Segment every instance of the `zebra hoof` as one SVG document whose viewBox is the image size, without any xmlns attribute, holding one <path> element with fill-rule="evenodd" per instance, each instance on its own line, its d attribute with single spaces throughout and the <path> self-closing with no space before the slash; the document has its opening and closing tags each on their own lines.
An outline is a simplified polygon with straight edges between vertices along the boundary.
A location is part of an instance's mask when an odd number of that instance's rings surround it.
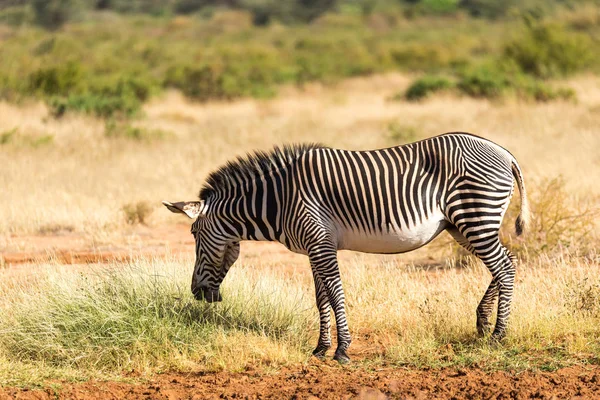
<svg viewBox="0 0 600 400">
<path fill-rule="evenodd" d="M 506 332 L 500 332 L 494 331 L 490 337 L 490 342 L 494 344 L 499 344 L 506 336 Z"/>
<path fill-rule="evenodd" d="M 490 325 L 492 324 L 477 324 L 477 330 L 478 334 L 480 337 L 484 337 L 488 335 L 491 331 L 492 326 Z"/>
<path fill-rule="evenodd" d="M 347 355 L 346 350 L 341 349 L 337 349 L 333 358 L 334 360 L 338 361 L 338 363 L 342 364 L 346 364 L 350 363 L 350 357 Z"/>
<path fill-rule="evenodd" d="M 313 351 L 312 353 L 313 355 L 314 356 L 320 360 L 324 360 L 327 352 L 330 348 L 331 346 L 322 345 L 318 345 Z"/>
</svg>

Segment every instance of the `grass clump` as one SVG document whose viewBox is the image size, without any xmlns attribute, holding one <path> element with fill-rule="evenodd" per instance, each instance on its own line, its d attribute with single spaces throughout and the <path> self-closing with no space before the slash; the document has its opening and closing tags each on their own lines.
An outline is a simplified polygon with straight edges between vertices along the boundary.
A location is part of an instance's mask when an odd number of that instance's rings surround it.
<svg viewBox="0 0 600 400">
<path fill-rule="evenodd" d="M 2 297 L 0 304 L 0 355 L 18 370 L 42 368 L 47 376 L 58 376 L 76 368 L 79 372 L 79 379 L 109 375 L 132 369 L 147 371 L 167 369 L 184 370 L 191 368 L 204 370 L 221 368 L 238 369 L 250 364 L 276 364 L 303 359 L 312 324 L 305 315 L 302 294 L 287 280 L 274 277 L 259 277 L 258 273 L 239 267 L 231 271 L 223 289 L 224 302 L 212 304 L 196 301 L 189 291 L 190 276 L 178 261 L 137 261 L 130 264 L 98 269 L 88 268 L 84 274 L 47 266 L 40 270 L 37 281 L 25 283 L 3 281 L 0 290 Z M 19 377 L 0 369 L 0 382 L 4 385 L 19 384 Z M 192 267 L 193 261 L 189 260 L 184 263 Z"/>
<path fill-rule="evenodd" d="M 15 128 L 2 132 L 0 132 L 0 146 L 11 145 L 32 148 L 36 148 L 54 143 L 54 135 L 43 135 L 19 134 L 19 128 L 15 127 Z"/>
<path fill-rule="evenodd" d="M 172 135 L 171 133 L 160 129 L 150 129 L 133 125 L 126 119 L 108 119 L 105 124 L 105 136 L 108 138 L 121 138 L 143 142 L 151 142 L 164 139 Z"/>
</svg>

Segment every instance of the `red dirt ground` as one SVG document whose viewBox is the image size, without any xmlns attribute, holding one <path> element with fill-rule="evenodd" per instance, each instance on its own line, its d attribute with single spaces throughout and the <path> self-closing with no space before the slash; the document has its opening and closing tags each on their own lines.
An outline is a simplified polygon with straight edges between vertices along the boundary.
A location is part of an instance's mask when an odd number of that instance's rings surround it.
<svg viewBox="0 0 600 400">
<path fill-rule="evenodd" d="M 553 372 L 525 372 L 521 373 L 495 372 L 487 373 L 479 369 L 413 370 L 387 368 L 370 371 L 362 368 L 340 367 L 331 362 L 323 363 L 316 361 L 308 365 L 285 368 L 275 374 L 252 371 L 241 373 L 225 373 L 171 374 L 159 375 L 139 384 L 112 382 L 89 382 L 73 384 L 62 383 L 59 388 L 40 390 L 23 390 L 11 388 L 0 389 L 0 400 L 12 398 L 23 399 L 49 399 L 54 398 L 77 399 L 244 399 L 363 399 L 376 400 L 389 398 L 408 399 L 576 399 L 600 399 L 600 367 L 572 367 Z"/>
<path fill-rule="evenodd" d="M 478 369 L 412 370 L 386 367 L 370 370 L 366 367 L 349 366 L 343 367 L 332 361 L 322 362 L 313 359 L 309 364 L 287 367 L 274 374 L 260 370 L 237 373 L 220 372 L 215 373 L 165 374 L 146 378 L 132 376 L 134 383 L 89 381 L 81 383 L 48 382 L 48 388 L 40 390 L 13 388 L 0 388 L 0 399 L 49 399 L 54 398 L 77 399 L 218 399 L 337 399 L 350 398 L 375 400 L 390 398 L 413 399 L 529 399 L 560 399 L 565 398 L 600 399 L 600 366 L 572 367 L 553 372 L 488 372 Z M 53 261 L 68 264 L 82 264 L 119 261 L 142 257 L 161 257 L 171 254 L 188 254 L 193 258 L 193 241 L 187 225 L 173 225 L 164 227 L 139 227 L 128 233 L 127 239 L 119 244 L 95 245 L 80 234 L 40 235 L 0 237 L 0 264 L 5 268 L 3 274 L 26 274 L 35 263 Z M 268 253 L 269 263 L 285 265 L 289 268 L 298 268 L 310 276 L 306 257 L 294 255 L 281 245 L 260 243 L 243 243 L 242 256 L 246 260 L 259 260 Z M 363 358 L 357 353 L 361 343 L 355 343 L 354 355 Z M 353 257 L 349 254 L 341 254 L 341 259 Z M 371 353 L 373 349 L 364 348 L 366 353 Z"/>
</svg>

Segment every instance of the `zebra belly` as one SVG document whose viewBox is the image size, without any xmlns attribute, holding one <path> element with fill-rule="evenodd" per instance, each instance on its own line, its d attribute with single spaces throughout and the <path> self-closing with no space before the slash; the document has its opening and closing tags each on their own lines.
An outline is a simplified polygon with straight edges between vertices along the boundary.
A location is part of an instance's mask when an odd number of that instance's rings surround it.
<svg viewBox="0 0 600 400">
<path fill-rule="evenodd" d="M 338 249 L 342 249 L 370 253 L 391 254 L 407 252 L 419 248 L 433 240 L 440 233 L 449 226 L 445 220 L 436 218 L 424 221 L 420 224 L 409 229 L 389 226 L 389 228 L 373 233 L 351 230 L 342 230 Z"/>
</svg>

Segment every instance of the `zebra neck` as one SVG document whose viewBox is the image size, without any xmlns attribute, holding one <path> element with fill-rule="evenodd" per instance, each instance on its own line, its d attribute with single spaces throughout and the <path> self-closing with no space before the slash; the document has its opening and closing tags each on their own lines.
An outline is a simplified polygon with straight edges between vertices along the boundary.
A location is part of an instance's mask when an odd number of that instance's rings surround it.
<svg viewBox="0 0 600 400">
<path fill-rule="evenodd" d="M 220 214 L 224 223 L 239 240 L 268 241 L 278 241 L 281 236 L 281 196 L 274 191 L 270 190 L 251 190 L 243 195 L 234 197 L 226 202 L 221 208 Z"/>
</svg>

